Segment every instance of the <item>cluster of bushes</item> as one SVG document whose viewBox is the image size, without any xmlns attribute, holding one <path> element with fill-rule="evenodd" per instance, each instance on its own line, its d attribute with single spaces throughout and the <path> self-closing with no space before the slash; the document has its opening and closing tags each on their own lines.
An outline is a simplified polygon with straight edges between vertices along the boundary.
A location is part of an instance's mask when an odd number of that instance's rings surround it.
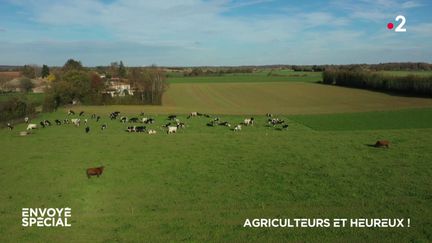
<svg viewBox="0 0 432 243">
<path fill-rule="evenodd" d="M 336 70 L 327 70 L 323 72 L 323 83 L 328 84 L 333 84 L 343 86 L 386 91 L 393 91 L 408 94 L 414 94 L 432 96 L 432 76 L 421 76 L 411 75 L 400 77 L 373 72 L 335 69 Z"/>
<path fill-rule="evenodd" d="M 31 115 L 35 113 L 35 110 L 36 104 L 30 102 L 26 99 L 23 97 L 12 96 L 9 98 L 4 100 L 0 100 L 0 121 L 4 122 L 5 121 L 9 121 Z"/>
</svg>

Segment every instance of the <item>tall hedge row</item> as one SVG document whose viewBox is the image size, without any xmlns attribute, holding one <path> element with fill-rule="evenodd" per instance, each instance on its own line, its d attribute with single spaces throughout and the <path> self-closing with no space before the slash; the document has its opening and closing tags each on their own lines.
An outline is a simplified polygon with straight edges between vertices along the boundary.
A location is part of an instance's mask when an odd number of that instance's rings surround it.
<svg viewBox="0 0 432 243">
<path fill-rule="evenodd" d="M 406 94 L 414 94 L 432 96 L 432 76 L 418 76 L 414 75 L 402 76 L 395 76 L 383 74 L 375 72 L 346 70 L 337 69 L 335 70 L 327 70 L 323 72 L 323 83 L 328 84 L 333 84 L 343 86 L 386 91 L 393 91 Z"/>
<path fill-rule="evenodd" d="M 18 97 L 12 97 L 8 99 L 0 101 L 0 122 L 7 122 L 11 121 L 15 119 L 22 118 L 28 115 L 34 114 L 35 112 L 35 104 L 30 102 L 25 99 Z"/>
</svg>

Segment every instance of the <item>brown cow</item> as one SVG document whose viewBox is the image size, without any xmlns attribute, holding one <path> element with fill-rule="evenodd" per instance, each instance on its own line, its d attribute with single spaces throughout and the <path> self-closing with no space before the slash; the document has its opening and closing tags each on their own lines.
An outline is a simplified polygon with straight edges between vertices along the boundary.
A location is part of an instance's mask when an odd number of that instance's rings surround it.
<svg viewBox="0 0 432 243">
<path fill-rule="evenodd" d="M 375 143 L 375 147 L 380 148 L 382 147 L 389 148 L 389 146 L 390 142 L 386 140 L 380 140 Z"/>
<path fill-rule="evenodd" d="M 92 168 L 88 168 L 86 172 L 89 179 L 92 176 L 96 175 L 98 177 L 103 173 L 104 167 L 105 166 L 101 166 L 101 167 Z"/>
</svg>

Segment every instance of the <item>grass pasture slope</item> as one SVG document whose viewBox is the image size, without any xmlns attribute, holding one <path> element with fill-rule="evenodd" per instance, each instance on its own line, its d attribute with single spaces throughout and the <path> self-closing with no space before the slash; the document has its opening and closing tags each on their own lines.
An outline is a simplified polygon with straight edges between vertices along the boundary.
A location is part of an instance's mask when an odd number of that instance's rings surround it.
<svg viewBox="0 0 432 243">
<path fill-rule="evenodd" d="M 102 242 L 158 242 L 175 241 L 198 242 L 208 241 L 255 242 L 303 241 L 310 242 L 397 242 L 401 241 L 432 242 L 431 208 L 432 168 L 432 99 L 394 96 L 383 93 L 310 83 L 286 82 L 243 83 L 172 83 L 162 106 L 89 106 L 73 107 L 75 111 L 85 110 L 87 119 L 93 111 L 103 117 L 99 124 L 90 119 L 91 133 L 85 134 L 83 126 L 64 125 L 35 130 L 31 136 L 21 137 L 17 133 L 25 128 L 25 124 L 17 124 L 15 130 L 0 129 L 1 158 L 0 163 L 0 242 L 85 242 L 89 241 Z M 242 228 L 245 218 L 411 218 L 411 228 L 296 228 Z M 21 211 L 22 207 L 72 207 L 72 228 L 21 228 Z M 124 132 L 127 125 L 108 119 L 108 114 L 116 110 L 136 116 L 143 111 L 156 119 L 157 123 L 149 126 L 159 132 L 155 135 Z M 200 117 L 186 119 L 186 114 L 192 111 L 216 114 L 222 119 L 237 124 L 252 113 L 256 119 L 256 125 L 234 132 L 225 127 L 207 127 L 208 118 Z M 187 123 L 187 128 L 174 135 L 166 135 L 161 127 L 169 113 L 181 114 L 179 119 Z M 289 130 L 283 131 L 266 126 L 265 112 L 275 113 L 289 124 Z M 99 178 L 86 179 L 85 168 L 105 165 L 104 174 Z M 36 121 L 67 118 L 66 108 L 50 114 L 41 114 Z M 390 149 L 379 149 L 368 146 L 379 139 L 391 140 Z M 102 132 L 98 126 L 105 122 L 109 128 Z"/>
<path fill-rule="evenodd" d="M 205 76 L 191 77 L 173 76 L 169 77 L 167 81 L 170 83 L 234 83 L 269 82 L 317 82 L 322 80 L 322 72 L 296 72 L 288 70 L 276 70 L 272 72 L 272 75 L 269 75 L 270 70 L 268 71 L 263 71 L 254 73 L 236 74 L 226 74 L 219 76 Z"/>
</svg>

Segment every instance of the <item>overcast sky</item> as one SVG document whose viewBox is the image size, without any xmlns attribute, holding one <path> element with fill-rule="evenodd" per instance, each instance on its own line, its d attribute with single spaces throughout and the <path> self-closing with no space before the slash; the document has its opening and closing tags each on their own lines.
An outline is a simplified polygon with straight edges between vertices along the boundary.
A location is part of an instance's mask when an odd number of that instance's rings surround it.
<svg viewBox="0 0 432 243">
<path fill-rule="evenodd" d="M 0 0 L 0 64 L 7 65 L 38 64 L 63 65 L 68 58 L 80 59 L 85 66 L 108 65 L 113 61 L 123 60 L 125 65 L 137 66 L 154 64 L 168 66 L 218 65 L 303 64 L 339 64 L 417 61 L 432 62 L 432 1 L 412 0 L 408 1 L 372 0 L 295 1 L 279 0 L 149 0 L 142 1 L 127 0 Z M 387 23 L 392 22 L 396 25 L 395 18 L 399 13 L 406 17 L 406 33 L 397 33 L 387 29 Z"/>
</svg>

